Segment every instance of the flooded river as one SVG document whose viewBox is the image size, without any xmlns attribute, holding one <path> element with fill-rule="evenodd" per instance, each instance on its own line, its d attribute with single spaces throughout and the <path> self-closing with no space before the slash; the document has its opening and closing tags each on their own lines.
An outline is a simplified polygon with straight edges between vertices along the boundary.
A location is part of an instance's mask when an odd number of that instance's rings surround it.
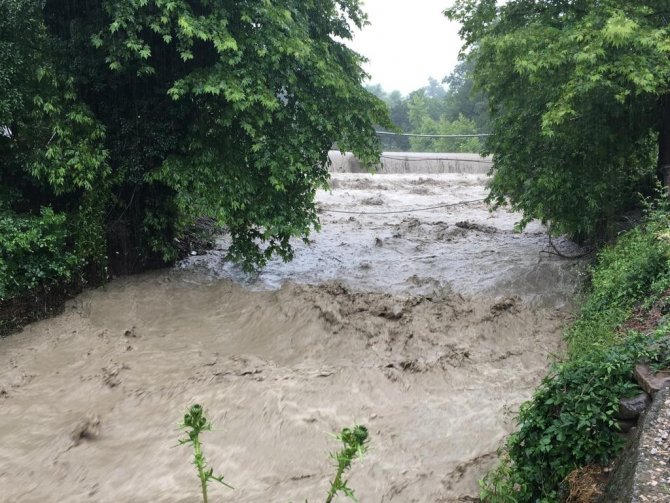
<svg viewBox="0 0 670 503">
<path fill-rule="evenodd" d="M 502 210 L 492 213 L 480 201 L 485 195 L 486 176 L 461 174 L 401 175 L 335 174 L 332 191 L 318 194 L 323 227 L 309 246 L 300 244 L 293 263 L 272 262 L 261 274 L 251 278 L 225 260 L 226 236 L 213 253 L 187 260 L 176 268 L 117 280 L 70 301 L 63 315 L 30 325 L 23 332 L 0 340 L 0 500 L 10 502 L 197 502 L 199 486 L 187 447 L 177 447 L 177 424 L 189 404 L 202 402 L 216 429 L 203 437 L 210 464 L 236 489 L 212 486 L 211 501 L 249 502 L 323 502 L 334 469 L 326 453 L 339 447 L 329 434 L 356 422 L 369 426 L 372 447 L 364 460 L 354 465 L 350 482 L 362 502 L 470 502 L 477 493 L 477 481 L 494 462 L 496 448 L 514 425 L 510 414 L 528 397 L 546 371 L 550 355 L 561 350 L 561 332 L 570 316 L 569 303 L 578 283 L 580 265 L 551 255 L 543 229 L 535 223 L 522 233 L 513 231 L 519 216 Z"/>
</svg>

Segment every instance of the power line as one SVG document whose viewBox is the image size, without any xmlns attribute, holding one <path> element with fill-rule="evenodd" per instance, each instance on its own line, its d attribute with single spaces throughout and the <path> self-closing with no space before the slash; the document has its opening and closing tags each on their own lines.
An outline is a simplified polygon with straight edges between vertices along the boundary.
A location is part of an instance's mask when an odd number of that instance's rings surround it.
<svg viewBox="0 0 670 503">
<path fill-rule="evenodd" d="M 444 135 L 436 134 L 426 134 L 404 133 L 399 133 L 383 131 L 376 131 L 377 134 L 384 135 L 400 136 L 411 137 L 418 137 L 441 138 L 460 138 L 481 137 L 485 137 L 492 136 L 492 134 L 448 134 Z"/>
<path fill-rule="evenodd" d="M 382 155 L 380 159 L 394 160 L 403 161 L 407 161 L 411 162 L 416 161 L 458 161 L 478 163 L 484 163 L 491 164 L 494 162 L 492 160 L 480 159 L 474 159 L 452 158 L 446 158 L 414 157 L 404 157 L 396 156 Z"/>
<path fill-rule="evenodd" d="M 345 214 L 366 215 L 372 215 L 395 214 L 406 213 L 429 210 L 462 205 L 476 203 L 485 201 L 485 199 L 477 199 L 475 200 L 462 201 L 456 203 L 444 204 L 426 207 L 421 207 L 402 210 L 397 210 L 373 212 L 362 212 L 342 210 L 320 209 L 321 212 Z"/>
</svg>

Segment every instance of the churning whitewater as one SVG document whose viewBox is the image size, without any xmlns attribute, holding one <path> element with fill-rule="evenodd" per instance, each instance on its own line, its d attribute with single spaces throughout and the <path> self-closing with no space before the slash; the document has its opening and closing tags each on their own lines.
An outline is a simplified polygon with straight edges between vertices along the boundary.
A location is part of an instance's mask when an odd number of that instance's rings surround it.
<svg viewBox="0 0 670 503">
<path fill-rule="evenodd" d="M 72 299 L 61 316 L 33 324 L 0 342 L 0 500 L 8 502 L 197 502 L 200 488 L 187 447 L 177 447 L 178 423 L 189 404 L 202 403 L 216 430 L 203 436 L 208 461 L 235 489 L 212 486 L 211 500 L 247 503 L 324 501 L 333 470 L 328 452 L 339 448 L 330 434 L 358 422 L 369 427 L 372 447 L 364 459 L 353 466 L 350 484 L 362 502 L 465 502 L 478 495 L 477 481 L 495 461 L 495 450 L 513 426 L 512 415 L 545 374 L 551 355 L 561 350 L 561 332 L 567 321 L 581 265 L 551 255 L 544 229 L 537 223 L 520 233 L 513 229 L 520 216 L 503 210 L 490 213 L 482 201 L 411 212 L 406 210 L 484 199 L 487 176 L 469 174 L 350 174 L 333 174 L 332 191 L 317 194 L 323 227 L 309 245 L 298 244 L 294 263 L 273 262 L 261 273 L 251 278 L 225 260 L 226 235 L 211 254 L 186 260 L 176 268 L 120 279 Z"/>
</svg>

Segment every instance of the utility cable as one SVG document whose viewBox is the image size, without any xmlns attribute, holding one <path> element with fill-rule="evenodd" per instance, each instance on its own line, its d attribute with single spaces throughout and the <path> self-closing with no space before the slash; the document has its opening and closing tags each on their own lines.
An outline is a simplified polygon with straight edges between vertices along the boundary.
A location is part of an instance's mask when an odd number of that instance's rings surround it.
<svg viewBox="0 0 670 503">
<path fill-rule="evenodd" d="M 461 161 L 466 162 L 481 163 L 492 164 L 494 161 L 483 159 L 470 159 L 448 158 L 410 157 L 391 156 L 387 155 L 381 155 L 380 159 L 394 160 L 403 161 L 415 162 L 424 161 Z"/>
<path fill-rule="evenodd" d="M 377 134 L 384 135 L 412 137 L 442 138 L 467 138 L 476 137 L 474 138 L 492 136 L 492 134 L 427 134 L 405 133 L 399 133 L 383 131 L 376 131 Z"/>
<path fill-rule="evenodd" d="M 343 210 L 321 209 L 317 210 L 320 212 L 345 214 L 360 215 L 376 215 L 395 214 L 416 212 L 456 206 L 481 202 L 485 202 L 485 199 L 477 199 L 475 200 L 461 201 L 461 202 L 424 207 L 401 210 L 396 210 L 373 212 L 362 212 Z"/>
</svg>

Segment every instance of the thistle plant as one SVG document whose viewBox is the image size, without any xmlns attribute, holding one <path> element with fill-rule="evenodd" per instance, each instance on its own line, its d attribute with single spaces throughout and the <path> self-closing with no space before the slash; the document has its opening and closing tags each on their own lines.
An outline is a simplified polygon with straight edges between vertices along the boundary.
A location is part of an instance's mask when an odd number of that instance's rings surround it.
<svg viewBox="0 0 670 503">
<path fill-rule="evenodd" d="M 344 428 L 340 434 L 335 436 L 336 439 L 341 441 L 343 445 L 342 449 L 335 453 L 331 453 L 331 457 L 337 462 L 337 471 L 334 479 L 331 483 L 331 487 L 326 499 L 326 503 L 331 503 L 337 494 L 341 493 L 352 500 L 357 501 L 354 495 L 354 491 L 348 486 L 348 480 L 343 479 L 345 472 L 350 468 L 353 461 L 357 458 L 361 458 L 367 450 L 368 438 L 368 429 L 364 426 L 356 425 L 352 428 Z"/>
<path fill-rule="evenodd" d="M 202 451 L 202 444 L 200 440 L 200 434 L 204 431 L 211 431 L 212 427 L 210 423 L 205 416 L 202 406 L 195 404 L 189 410 L 184 417 L 183 423 L 180 424 L 180 428 L 185 430 L 186 438 L 179 439 L 179 445 L 184 445 L 188 444 L 192 445 L 194 453 L 194 463 L 200 480 L 203 499 L 203 503 L 208 503 L 208 499 L 207 486 L 209 481 L 216 481 L 231 489 L 234 489 L 229 484 L 225 483 L 222 475 L 214 475 L 212 468 L 208 468 L 206 460 Z"/>
</svg>

